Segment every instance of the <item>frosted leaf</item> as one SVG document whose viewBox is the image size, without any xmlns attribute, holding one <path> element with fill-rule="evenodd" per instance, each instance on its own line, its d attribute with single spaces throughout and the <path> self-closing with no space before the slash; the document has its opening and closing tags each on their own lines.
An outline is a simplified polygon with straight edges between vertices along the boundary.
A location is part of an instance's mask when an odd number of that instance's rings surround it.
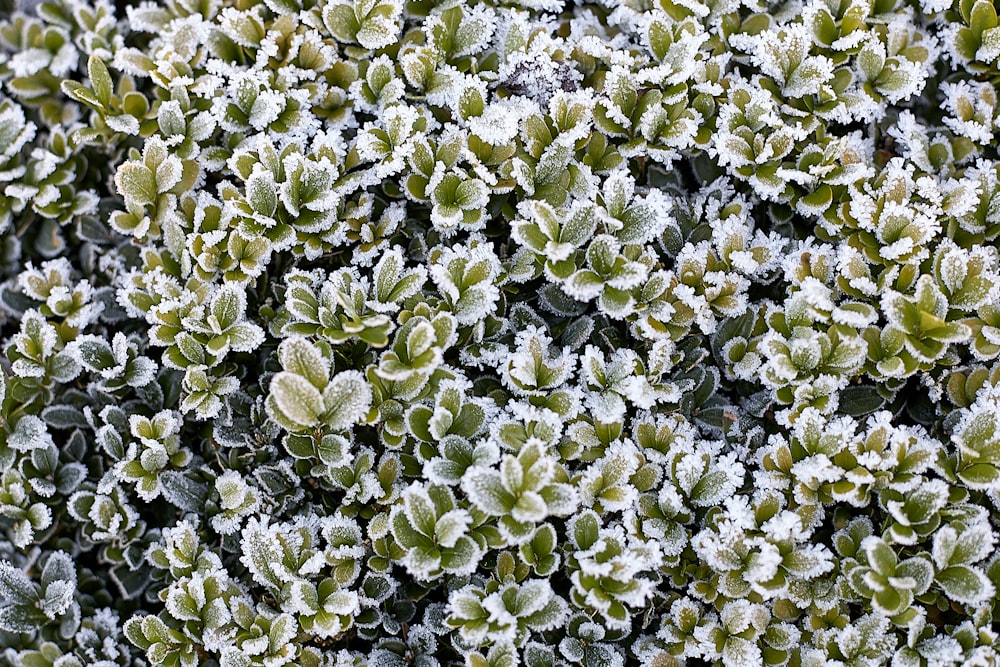
<svg viewBox="0 0 1000 667">
<path fill-rule="evenodd" d="M 599 506 L 606 512 L 618 511 L 634 505 L 639 492 L 630 482 L 630 478 L 638 470 L 640 462 L 639 454 L 633 444 L 612 446 L 604 457 L 590 465 L 577 484 L 580 494 L 581 503 L 586 507 Z"/>
<path fill-rule="evenodd" d="M 382 55 L 372 60 L 365 74 L 365 79 L 357 81 L 351 85 L 351 92 L 359 109 L 371 112 L 376 111 L 378 107 L 396 102 L 404 95 L 404 83 L 396 76 L 395 65 L 389 57 Z"/>
<path fill-rule="evenodd" d="M 1000 29 L 994 26 L 983 31 L 981 38 L 982 44 L 976 52 L 975 59 L 980 62 L 985 62 L 987 63 L 995 61 L 1000 55 Z"/>
<path fill-rule="evenodd" d="M 44 301 L 48 299 L 53 288 L 60 286 L 68 286 L 71 282 L 72 265 L 64 258 L 43 262 L 40 268 L 35 268 L 30 261 L 26 267 L 17 277 L 17 283 L 22 292 L 34 299 L 40 301 Z"/>
<path fill-rule="evenodd" d="M 996 538 L 989 526 L 981 523 L 963 531 L 961 535 L 950 525 L 943 526 L 935 532 L 932 552 L 934 561 L 938 570 L 943 570 L 956 565 L 965 565 L 977 562 L 989 554 Z"/>
<path fill-rule="evenodd" d="M 808 27 L 802 24 L 787 24 L 779 30 L 770 30 L 753 37 L 734 36 L 731 41 L 738 48 L 750 51 L 753 62 L 764 75 L 774 78 L 782 87 L 782 93 L 793 98 L 818 94 L 822 85 L 833 77 L 833 63 L 827 57 L 809 55 L 813 41 Z"/>
<path fill-rule="evenodd" d="M 472 518 L 467 511 L 456 509 L 447 512 L 438 518 L 434 527 L 433 533 L 439 544 L 444 547 L 449 548 L 454 547 L 461 536 L 467 533 L 469 527 L 472 521 Z"/>
<path fill-rule="evenodd" d="M 37 127 L 34 123 L 26 119 L 23 108 L 17 104 L 13 104 L 5 100 L 0 106 L 0 155 L 5 163 L 19 153 L 24 146 L 35 138 Z"/>
<path fill-rule="evenodd" d="M 300 336 L 295 336 L 284 339 L 278 348 L 278 356 L 283 368 L 287 371 L 306 378 L 313 386 L 320 390 L 324 389 L 329 381 L 330 365 L 328 360 L 320 353 L 319 349 L 305 338 Z"/>
<path fill-rule="evenodd" d="M 286 96 L 279 91 L 261 90 L 256 95 L 251 106 L 248 121 L 251 126 L 259 131 L 267 128 L 273 123 L 278 120 L 286 105 Z"/>
<path fill-rule="evenodd" d="M 857 55 L 857 64 L 861 73 L 864 77 L 866 81 L 875 82 L 879 77 L 884 67 L 887 56 L 886 48 L 883 42 L 875 36 L 873 36 L 866 40 Z"/>
<path fill-rule="evenodd" d="M 7 603 L 29 604 L 37 600 L 37 592 L 34 583 L 23 571 L 8 562 L 0 563 L 0 599 Z"/>
<path fill-rule="evenodd" d="M 517 135 L 523 119 L 529 116 L 536 111 L 534 106 L 525 102 L 524 98 L 510 98 L 495 101 L 487 105 L 482 114 L 471 118 L 467 121 L 470 132 L 488 144 L 495 146 L 502 146 L 512 141 Z"/>
<path fill-rule="evenodd" d="M 433 502 L 426 490 L 418 485 L 413 484 L 403 493 L 403 510 L 410 525 L 424 535 L 430 535 L 434 534 L 437 517 L 436 510 Z"/>
<path fill-rule="evenodd" d="M 42 360 L 52 355 L 59 340 L 55 327 L 48 323 L 39 311 L 33 309 L 26 312 L 22 317 L 20 331 L 14 338 L 14 347 L 22 356 L 35 360 Z"/>
<path fill-rule="evenodd" d="M 963 565 L 954 565 L 946 568 L 936 573 L 935 580 L 949 598 L 963 604 L 978 604 L 993 598 L 996 590 L 993 584 L 981 570 Z"/>
<path fill-rule="evenodd" d="M 378 49 L 393 43 L 397 38 L 399 27 L 398 23 L 402 8 L 400 4 L 396 2 L 383 0 L 359 0 L 355 5 L 354 11 L 360 23 L 360 29 L 354 34 L 359 44 L 369 49 Z"/>
<path fill-rule="evenodd" d="M 325 403 L 323 394 L 304 377 L 291 373 L 285 372 L 277 374 L 271 382 L 269 399 L 282 417 L 294 425 L 307 428 L 316 424 L 321 416 L 325 411 Z"/>
<path fill-rule="evenodd" d="M 582 74 L 569 63 L 555 60 L 552 55 L 536 47 L 529 51 L 520 51 L 507 54 L 507 60 L 501 66 L 498 73 L 498 79 L 502 87 L 513 94 L 523 96 L 543 106 L 547 105 L 555 93 L 560 90 L 566 91 L 578 89 Z M 541 4 L 547 4 L 549 9 L 553 10 L 559 6 L 555 0 L 542 0 Z"/>
<path fill-rule="evenodd" d="M 216 479 L 215 485 L 220 497 L 220 507 L 224 510 L 230 511 L 245 510 L 256 503 L 250 487 L 240 474 L 234 471 L 228 471 Z"/>
<path fill-rule="evenodd" d="M 360 371 L 345 371 L 334 376 L 323 393 L 324 419 L 326 426 L 332 431 L 342 431 L 362 420 L 372 405 L 372 392 L 371 388 Z"/>
<path fill-rule="evenodd" d="M 551 339 L 541 331 L 533 327 L 529 327 L 517 335 L 517 347 L 514 353 L 505 363 L 506 379 L 512 387 L 529 395 L 559 386 L 569 379 L 575 364 L 574 356 L 567 350 L 563 350 L 561 355 L 555 356 L 550 349 Z"/>
<path fill-rule="evenodd" d="M 912 663 L 908 663 L 899 657 L 900 667 L 907 667 L 911 664 L 919 665 L 922 657 L 929 664 L 939 664 L 946 665 L 954 662 L 956 657 L 964 655 L 964 650 L 961 644 L 953 637 L 942 635 L 938 635 L 922 640 L 916 647 L 916 654 Z M 950 4 L 941 10 L 950 8 Z M 897 656 L 902 655 L 897 652 Z"/>
<path fill-rule="evenodd" d="M 482 6 L 463 6 L 445 10 L 446 22 L 441 17 L 432 14 L 425 22 L 423 28 L 430 44 L 438 49 L 446 49 L 454 57 L 465 56 L 480 52 L 485 49 L 492 37 L 496 26 L 493 8 Z M 455 21 L 456 14 L 461 18 Z M 439 41 L 442 36 L 448 39 Z"/>
<path fill-rule="evenodd" d="M 45 423 L 38 417 L 30 414 L 21 417 L 16 423 L 13 431 L 7 439 L 7 445 L 15 451 L 24 452 L 47 448 L 54 445 L 52 437 L 48 431 Z"/>
<path fill-rule="evenodd" d="M 504 516 L 514 504 L 515 499 L 506 489 L 499 473 L 489 468 L 475 467 L 466 471 L 462 478 L 461 486 L 470 501 L 482 511 L 494 516 Z"/>
<path fill-rule="evenodd" d="M 942 92 L 945 96 L 945 105 L 949 113 L 944 119 L 944 123 L 954 131 L 980 144 L 991 143 L 996 125 L 997 99 L 995 91 L 989 86 L 977 85 L 967 81 L 959 81 L 954 83 L 942 83 Z"/>
<path fill-rule="evenodd" d="M 262 170 L 257 170 L 246 180 L 246 197 L 249 204 L 255 213 L 266 219 L 272 217 L 276 212 L 279 200 L 273 175 L 269 172 Z"/>
<path fill-rule="evenodd" d="M 548 509 L 542 496 L 535 492 L 531 491 L 525 491 L 517 499 L 510 513 L 515 520 L 521 522 L 535 522 L 543 520 L 548 515 Z"/>
<path fill-rule="evenodd" d="M 227 646 L 221 653 L 219 661 L 220 667 L 251 667 L 253 659 L 238 648 L 231 646 Z"/>
<path fill-rule="evenodd" d="M 398 308 L 398 304 L 417 293 L 426 280 L 427 276 L 426 269 L 421 266 L 411 269 L 405 269 L 404 258 L 400 249 L 396 249 L 383 253 L 375 268 L 373 281 L 375 301 L 372 307 L 379 312 L 393 312 Z"/>
<path fill-rule="evenodd" d="M 391 146 L 395 148 L 401 146 L 415 131 L 415 126 L 420 116 L 419 110 L 404 104 L 399 104 L 388 108 L 383 112 L 381 119 Z"/>
<path fill-rule="evenodd" d="M 452 307 L 459 324 L 467 325 L 480 320 L 493 311 L 499 298 L 499 290 L 495 283 L 500 270 L 499 260 L 489 246 L 477 245 L 456 245 L 450 248 L 445 247 L 436 249 L 431 258 L 430 276 Z"/>
<path fill-rule="evenodd" d="M 749 641 L 740 637 L 731 637 L 726 642 L 722 651 L 722 664 L 726 667 L 737 667 L 741 665 L 758 664 L 762 661 L 762 655 L 760 647 L 754 642 Z"/>
</svg>

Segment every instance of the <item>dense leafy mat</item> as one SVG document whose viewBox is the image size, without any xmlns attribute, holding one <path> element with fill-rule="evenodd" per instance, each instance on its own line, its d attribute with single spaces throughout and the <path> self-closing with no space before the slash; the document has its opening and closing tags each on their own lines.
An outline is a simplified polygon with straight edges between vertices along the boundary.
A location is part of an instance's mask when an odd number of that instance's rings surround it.
<svg viewBox="0 0 1000 667">
<path fill-rule="evenodd" d="M 1000 664 L 997 531 L 1000 526 L 1000 163 L 997 152 L 1000 27 L 992 0 L 645 1 L 465 0 L 164 0 L 131 6 L 56 0 L 0 19 L 0 327 L 0 662 L 18 667 L 521 665 L 931 666 Z"/>
</svg>

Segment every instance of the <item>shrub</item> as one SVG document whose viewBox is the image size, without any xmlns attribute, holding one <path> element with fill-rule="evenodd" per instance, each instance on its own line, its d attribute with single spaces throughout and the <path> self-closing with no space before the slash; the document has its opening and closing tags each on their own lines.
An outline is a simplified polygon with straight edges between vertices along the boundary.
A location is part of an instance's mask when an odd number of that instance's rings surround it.
<svg viewBox="0 0 1000 667">
<path fill-rule="evenodd" d="M 17 667 L 517 665 L 934 666 L 1000 664 L 1000 550 L 1000 156 L 997 152 L 1000 27 L 992 0 L 556 2 L 552 0 L 158 0 L 137 4 L 54 0 L 0 17 L 0 559 L 0 661 Z"/>
</svg>

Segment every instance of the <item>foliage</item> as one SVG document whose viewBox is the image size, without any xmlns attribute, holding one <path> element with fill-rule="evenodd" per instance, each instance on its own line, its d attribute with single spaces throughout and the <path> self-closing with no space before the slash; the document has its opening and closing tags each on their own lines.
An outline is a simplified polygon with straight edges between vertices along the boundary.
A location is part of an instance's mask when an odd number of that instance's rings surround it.
<svg viewBox="0 0 1000 667">
<path fill-rule="evenodd" d="M 1000 142 L 1000 21 L 992 0 L 752 1 L 361 0 L 54 0 L 2 4 L 0 18 L 0 663 L 20 667 L 523 665 L 932 666 L 1000 664 Z"/>
</svg>

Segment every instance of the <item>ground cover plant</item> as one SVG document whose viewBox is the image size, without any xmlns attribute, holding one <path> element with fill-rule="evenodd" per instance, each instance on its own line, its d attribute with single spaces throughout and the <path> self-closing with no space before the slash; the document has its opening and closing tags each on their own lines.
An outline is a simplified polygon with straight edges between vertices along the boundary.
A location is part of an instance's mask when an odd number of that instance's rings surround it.
<svg viewBox="0 0 1000 667">
<path fill-rule="evenodd" d="M 992 0 L 595 0 L 160 0 L 138 4 L 61 0 L 6 4 L 0 19 L 0 663 L 15 667 L 468 665 L 472 667 L 639 665 L 985 667 L 1000 665 L 1000 550 L 1000 154 L 1000 23 Z"/>
</svg>

